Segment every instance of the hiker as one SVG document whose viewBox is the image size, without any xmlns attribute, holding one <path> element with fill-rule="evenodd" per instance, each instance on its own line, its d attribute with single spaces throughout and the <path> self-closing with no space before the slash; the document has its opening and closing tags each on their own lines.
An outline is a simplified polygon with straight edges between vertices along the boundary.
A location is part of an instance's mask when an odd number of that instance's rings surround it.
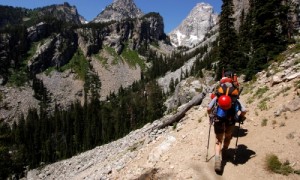
<svg viewBox="0 0 300 180">
<path fill-rule="evenodd" d="M 214 124 L 214 130 L 216 135 L 215 156 L 215 170 L 221 172 L 221 157 L 225 155 L 226 151 L 228 148 L 231 140 L 234 127 L 236 122 L 242 123 L 245 119 L 246 110 L 245 108 L 238 99 L 239 93 L 238 82 L 234 80 L 232 73 L 229 72 L 224 74 L 224 77 L 220 80 L 220 85 L 217 89 L 216 96 L 212 100 L 209 105 L 207 109 L 210 119 L 210 125 Z M 223 148 L 221 147 L 223 143 Z"/>
</svg>

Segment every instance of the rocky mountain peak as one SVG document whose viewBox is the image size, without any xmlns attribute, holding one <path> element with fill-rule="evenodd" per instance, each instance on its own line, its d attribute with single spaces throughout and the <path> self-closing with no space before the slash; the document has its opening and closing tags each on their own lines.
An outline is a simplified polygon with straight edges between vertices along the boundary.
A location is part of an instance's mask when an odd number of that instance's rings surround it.
<svg viewBox="0 0 300 180">
<path fill-rule="evenodd" d="M 212 27 L 216 25 L 217 19 L 217 14 L 214 13 L 213 8 L 212 6 L 206 3 L 198 3 L 191 11 L 187 17 L 187 18 L 182 21 L 182 23 L 169 34 L 172 43 L 176 46 L 188 46 L 190 47 L 200 42 L 204 37 L 207 32 L 212 29 Z"/>
<path fill-rule="evenodd" d="M 76 7 L 75 6 L 71 6 L 69 3 L 65 2 L 66 3 L 56 5 L 52 5 L 41 8 L 36 9 L 34 9 L 38 11 L 39 16 L 52 16 L 60 20 L 71 23 L 80 24 L 85 20 L 79 15 Z"/>
<path fill-rule="evenodd" d="M 132 18 L 142 17 L 143 13 L 136 5 L 133 0 L 114 0 L 113 3 L 106 7 L 92 22 L 96 22 L 96 23 L 100 22 L 104 22 L 113 21 L 111 20 L 119 21 L 123 19 Z"/>
</svg>

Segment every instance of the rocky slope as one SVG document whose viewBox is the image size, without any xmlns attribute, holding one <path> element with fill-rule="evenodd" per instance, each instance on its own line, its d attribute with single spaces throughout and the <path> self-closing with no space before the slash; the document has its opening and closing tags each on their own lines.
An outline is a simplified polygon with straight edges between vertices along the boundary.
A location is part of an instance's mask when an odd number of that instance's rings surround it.
<svg viewBox="0 0 300 180">
<path fill-rule="evenodd" d="M 180 79 L 182 72 L 190 72 L 192 67 L 193 66 L 195 62 L 197 57 L 194 57 L 192 58 L 186 62 L 184 64 L 182 67 L 172 72 L 167 72 L 164 76 L 157 79 L 158 84 L 161 86 L 165 93 L 169 91 L 169 86 L 172 79 L 175 81 L 177 80 L 180 81 Z M 212 35 L 209 37 L 208 37 L 196 46 L 192 48 L 185 52 L 186 53 L 191 53 L 197 49 L 210 44 L 214 42 L 216 39 L 218 35 L 217 28 L 219 27 L 216 25 L 212 30 Z M 200 58 L 203 59 L 205 55 L 205 54 Z M 210 51 L 210 48 L 208 48 L 208 51 Z"/>
<path fill-rule="evenodd" d="M 135 5 L 134 0 L 114 0 L 113 3 L 108 6 L 99 14 L 98 14 L 96 18 L 91 21 L 96 23 L 100 22 L 119 21 L 126 19 L 130 19 L 137 18 L 141 17 L 143 14 L 143 12 Z"/>
<path fill-rule="evenodd" d="M 48 6 L 40 8 L 32 9 L 21 8 L 17 8 L 9 6 L 2 6 L 0 5 L 1 14 L 0 15 L 0 29 L 8 25 L 25 25 L 29 24 L 32 25 L 38 21 L 38 19 L 42 19 L 46 17 L 52 17 L 56 19 L 61 21 L 79 25 L 86 20 L 79 14 L 76 7 L 75 6 L 71 6 L 69 3 L 65 2 L 64 4 L 60 4 Z"/>
<path fill-rule="evenodd" d="M 77 100 L 82 101 L 83 89 L 84 80 L 80 78 L 75 70 L 71 68 L 67 71 L 60 72 L 66 65 L 73 64 L 76 59 L 86 63 L 87 73 L 96 75 L 102 84 L 101 91 L 99 91 L 102 100 L 104 100 L 109 93 L 115 92 L 121 87 L 127 87 L 135 81 L 140 80 L 141 68 L 138 64 L 129 64 L 130 59 L 127 54 L 135 55 L 135 60 L 141 64 L 145 63 L 145 59 L 137 54 L 137 49 L 146 44 L 150 44 L 156 42 L 163 45 L 164 49 L 171 46 L 166 43 L 166 36 L 164 32 L 164 25 L 162 17 L 157 13 L 151 13 L 140 18 L 119 22 L 96 25 L 85 25 L 84 27 L 72 28 L 66 28 L 60 31 L 55 28 L 57 24 L 52 24 L 48 22 L 41 22 L 24 30 L 24 33 L 21 44 L 9 32 L 0 34 L 0 60 L 8 67 L 13 66 L 16 61 L 24 61 L 24 69 L 28 69 L 30 75 L 35 75 L 42 80 L 48 91 L 52 103 L 56 102 L 63 107 L 68 107 L 68 104 Z M 1 97 L 0 106 L 6 105 L 7 109 L 0 109 L 1 119 L 11 123 L 18 118 L 18 114 L 26 112 L 26 108 L 35 107 L 36 103 L 28 104 L 23 104 L 21 100 L 15 100 L 20 102 L 23 110 L 16 108 L 9 102 L 10 98 L 7 94 L 10 88 L 7 83 L 8 76 L 6 70 L 1 68 L 0 75 Z M 26 61 L 18 56 L 14 56 L 15 49 L 21 49 L 25 47 L 26 56 Z M 31 82 L 23 84 L 28 94 L 34 94 L 33 90 L 30 90 Z M 59 92 L 65 89 L 70 94 L 65 94 L 66 98 L 61 96 L 66 92 Z M 56 8 L 61 6 L 52 6 Z M 60 5 L 63 7 L 68 5 Z M 21 97 L 20 93 L 17 97 Z M 114 83 L 111 83 L 113 78 Z M 49 74 L 52 70 L 54 72 Z"/>
<path fill-rule="evenodd" d="M 82 21 L 84 21 L 84 19 L 82 19 L 82 16 L 78 14 L 77 8 L 75 6 L 71 6 L 69 3 L 65 2 L 64 4 L 53 5 L 41 8 L 33 9 L 37 11 L 39 17 L 48 16 L 53 16 L 58 19 L 62 21 L 70 23 L 74 23 L 78 25 L 81 24 Z"/>
<path fill-rule="evenodd" d="M 171 41 L 174 46 L 186 46 L 191 47 L 196 44 L 203 40 L 206 34 L 216 25 L 217 21 L 217 16 L 218 15 L 213 12 L 213 7 L 210 5 L 206 3 L 198 3 L 191 11 L 188 16 L 184 19 L 180 25 L 167 35 L 171 36 L 170 37 Z"/>
<path fill-rule="evenodd" d="M 246 15 L 248 13 L 249 9 L 249 0 L 233 0 L 234 7 L 233 11 L 234 11 L 233 17 L 235 18 L 235 27 L 238 31 L 239 28 L 241 23 L 240 22 L 242 13 L 243 11 Z"/>
<path fill-rule="evenodd" d="M 275 63 L 265 71 L 258 73 L 256 81 L 240 84 L 245 88 L 240 99 L 245 103 L 248 110 L 247 119 L 241 127 L 239 135 L 237 160 L 233 162 L 233 156 L 236 138 L 235 134 L 229 149 L 229 157 L 224 164 L 224 171 L 220 176 L 213 171 L 213 154 L 214 136 L 211 132 L 208 153 L 208 163 L 206 159 L 208 134 L 209 127 L 206 107 L 210 100 L 208 93 L 201 105 L 192 107 L 177 125 L 172 126 L 161 129 L 156 128 L 164 119 L 168 119 L 171 115 L 167 116 L 131 133 L 123 138 L 66 160 L 49 165 L 42 168 L 33 170 L 28 173 L 27 179 L 148 179 L 230 179 L 234 180 L 243 179 L 298 179 L 300 175 L 292 174 L 286 176 L 272 173 L 267 170 L 265 164 L 265 156 L 271 153 L 277 155 L 282 162 L 288 162 L 295 169 L 300 169 L 299 147 L 300 133 L 299 127 L 300 105 L 300 77 L 299 70 L 300 54 L 299 50 L 292 49 L 282 54 L 285 60 L 279 63 Z M 204 94 L 209 89 L 204 89 Z"/>
</svg>

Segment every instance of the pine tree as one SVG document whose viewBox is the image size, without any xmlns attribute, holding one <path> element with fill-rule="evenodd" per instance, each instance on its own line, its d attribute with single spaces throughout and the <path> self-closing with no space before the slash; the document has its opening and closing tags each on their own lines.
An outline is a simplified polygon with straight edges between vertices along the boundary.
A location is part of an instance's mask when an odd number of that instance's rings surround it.
<svg viewBox="0 0 300 180">
<path fill-rule="evenodd" d="M 234 20 L 236 20 L 232 17 L 234 12 L 233 11 L 233 4 L 232 0 L 223 0 L 222 8 L 222 12 L 221 12 L 219 24 L 220 24 L 219 35 L 219 68 L 217 74 L 217 78 L 221 78 L 221 71 L 223 67 L 227 69 L 237 69 L 237 52 L 238 48 L 237 43 L 237 35 L 236 31 L 234 27 Z"/>
<path fill-rule="evenodd" d="M 250 9 L 248 15 L 246 19 L 246 23 L 244 29 L 249 29 L 251 30 L 248 36 L 250 41 L 249 52 L 249 60 L 247 66 L 247 70 L 246 79 L 249 80 L 257 72 L 261 70 L 266 67 L 269 61 L 277 54 L 284 50 L 288 41 L 288 32 L 286 23 L 287 17 L 286 10 L 287 12 L 287 6 L 283 5 L 281 0 L 271 0 L 267 1 L 251 0 L 250 3 Z"/>
</svg>

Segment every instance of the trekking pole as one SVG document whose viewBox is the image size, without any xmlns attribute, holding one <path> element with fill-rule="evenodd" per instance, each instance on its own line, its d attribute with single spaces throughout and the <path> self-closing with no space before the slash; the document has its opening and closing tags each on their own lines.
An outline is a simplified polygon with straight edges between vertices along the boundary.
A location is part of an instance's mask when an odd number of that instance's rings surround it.
<svg viewBox="0 0 300 180">
<path fill-rule="evenodd" d="M 208 152 L 209 148 L 210 134 L 212 124 L 210 123 L 209 129 L 208 140 L 207 149 L 206 158 L 206 162 L 208 162 Z"/>
<path fill-rule="evenodd" d="M 236 157 L 238 146 L 238 140 L 239 136 L 240 126 L 241 122 L 239 122 L 239 125 L 237 133 L 236 145 L 234 155 L 234 161 L 236 161 Z"/>
</svg>

